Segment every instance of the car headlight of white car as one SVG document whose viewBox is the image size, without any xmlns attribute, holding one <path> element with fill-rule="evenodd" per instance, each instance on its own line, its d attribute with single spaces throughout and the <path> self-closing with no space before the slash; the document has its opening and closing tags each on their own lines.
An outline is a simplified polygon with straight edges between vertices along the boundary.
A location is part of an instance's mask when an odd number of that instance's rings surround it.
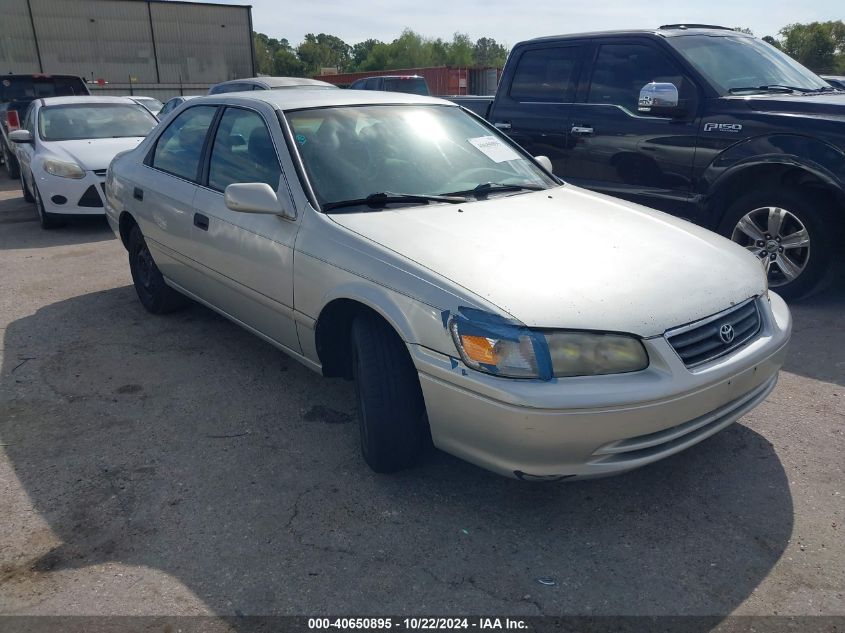
<svg viewBox="0 0 845 633">
<path fill-rule="evenodd" d="M 466 365 L 476 370 L 503 377 L 516 378 L 538 378 L 548 380 L 554 377 L 570 377 L 626 373 L 645 369 L 649 363 L 648 355 L 641 341 L 632 335 L 598 332 L 561 330 L 536 330 L 514 324 L 498 316 L 476 310 L 462 309 L 460 315 L 450 319 L 449 327 L 459 354 Z"/>
<path fill-rule="evenodd" d="M 52 175 L 65 178 L 77 179 L 81 179 L 85 177 L 85 171 L 77 163 L 63 161 L 52 159 L 45 159 L 43 163 L 44 170 Z"/>
</svg>

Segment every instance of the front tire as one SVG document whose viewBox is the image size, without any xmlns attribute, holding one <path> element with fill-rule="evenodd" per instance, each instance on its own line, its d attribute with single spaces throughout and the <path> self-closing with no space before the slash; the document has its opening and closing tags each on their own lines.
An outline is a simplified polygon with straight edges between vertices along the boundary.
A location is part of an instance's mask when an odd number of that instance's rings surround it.
<svg viewBox="0 0 845 633">
<path fill-rule="evenodd" d="M 59 215 L 47 212 L 44 205 L 39 191 L 37 185 L 34 185 L 34 193 L 33 191 L 34 200 L 39 218 L 40 225 L 42 229 L 48 230 L 60 227 L 65 224 L 65 220 Z"/>
<path fill-rule="evenodd" d="M 178 309 L 184 306 L 187 302 L 186 298 L 166 284 L 150 253 L 139 227 L 135 224 L 130 231 L 128 251 L 130 269 L 135 289 L 141 303 L 148 311 L 154 314 L 164 314 Z"/>
<path fill-rule="evenodd" d="M 26 179 L 22 174 L 20 179 L 23 196 L 26 202 L 31 202 L 29 203 L 35 202 L 35 198 L 30 191 L 26 183 Z"/>
<path fill-rule="evenodd" d="M 20 176 L 19 164 L 16 158 L 9 149 L 4 142 L 0 141 L 0 145 L 2 145 L 2 151 L 5 168 L 10 179 L 18 179 Z"/>
<path fill-rule="evenodd" d="M 377 473 L 393 472 L 412 466 L 418 462 L 427 443 L 428 433 L 424 402 L 418 376 L 405 344 L 396 332 L 384 321 L 373 313 L 364 313 L 356 317 L 352 325 L 352 369 L 356 385 L 362 453 L 367 464 Z"/>
<path fill-rule="evenodd" d="M 832 239 L 840 228 L 825 205 L 825 197 L 782 187 L 776 187 L 769 190 L 749 193 L 741 197 L 730 206 L 719 229 L 721 234 L 743 246 L 757 257 L 767 273 L 770 288 L 787 299 L 798 299 L 811 293 L 817 289 L 831 267 L 833 254 Z"/>
</svg>

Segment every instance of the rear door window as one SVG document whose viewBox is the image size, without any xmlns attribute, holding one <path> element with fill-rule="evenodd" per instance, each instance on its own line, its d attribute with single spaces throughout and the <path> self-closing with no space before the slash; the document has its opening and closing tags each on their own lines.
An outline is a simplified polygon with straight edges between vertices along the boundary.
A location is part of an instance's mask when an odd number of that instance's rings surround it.
<svg viewBox="0 0 845 633">
<path fill-rule="evenodd" d="M 581 46 L 560 47 L 528 50 L 521 55 L 512 82 L 510 92 L 511 98 L 521 101 L 571 102 L 574 97 L 580 58 Z"/>
<path fill-rule="evenodd" d="M 178 115 L 158 138 L 153 154 L 151 163 L 152 167 L 179 177 L 196 182 L 198 178 L 200 162 L 207 134 L 217 109 L 215 106 L 197 106 L 189 108 Z"/>
</svg>

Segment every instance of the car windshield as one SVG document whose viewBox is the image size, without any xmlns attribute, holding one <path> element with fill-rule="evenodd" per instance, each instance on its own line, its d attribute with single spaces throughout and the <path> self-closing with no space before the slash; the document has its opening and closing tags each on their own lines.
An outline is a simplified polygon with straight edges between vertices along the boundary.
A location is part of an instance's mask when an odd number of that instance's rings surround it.
<svg viewBox="0 0 845 633">
<path fill-rule="evenodd" d="M 111 103 L 112 104 L 76 104 L 47 106 L 40 109 L 38 127 L 41 138 L 46 141 L 55 141 L 146 136 L 157 123 L 155 117 L 147 110 L 140 105 Z"/>
<path fill-rule="evenodd" d="M 394 78 L 385 78 L 384 83 L 384 90 L 386 91 L 407 93 L 428 96 L 429 92 L 427 85 L 424 79 L 420 77 L 396 77 Z"/>
<path fill-rule="evenodd" d="M 763 41 L 752 37 L 690 35 L 667 38 L 668 42 L 723 95 L 741 92 L 765 92 L 768 87 L 782 89 L 794 89 L 801 92 L 818 91 L 830 88 L 826 82 L 783 52 Z"/>
<path fill-rule="evenodd" d="M 143 105 L 148 108 L 152 110 L 159 110 L 163 107 L 163 103 L 158 100 L 154 98 L 148 97 L 136 97 L 135 99 Z"/>
<path fill-rule="evenodd" d="M 293 111 L 286 114 L 300 155 L 318 200 L 324 206 L 364 199 L 375 194 L 390 194 L 391 199 L 403 196 L 439 196 L 452 193 L 487 195 L 498 190 L 512 194 L 521 190 L 542 189 L 557 185 L 556 181 L 525 156 L 505 137 L 493 131 L 457 107 L 434 105 L 375 105 L 371 106 L 343 106 Z M 424 201 L 408 199 L 407 204 L 419 204 Z"/>
</svg>

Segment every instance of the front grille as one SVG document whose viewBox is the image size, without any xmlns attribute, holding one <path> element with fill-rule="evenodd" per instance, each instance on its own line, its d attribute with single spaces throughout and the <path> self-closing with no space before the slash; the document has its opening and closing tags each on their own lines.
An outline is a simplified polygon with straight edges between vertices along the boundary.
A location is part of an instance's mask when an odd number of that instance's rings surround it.
<svg viewBox="0 0 845 633">
<path fill-rule="evenodd" d="M 761 327 L 761 318 L 755 297 L 739 305 L 696 322 L 667 331 L 665 335 L 668 341 L 687 367 L 695 367 L 720 357 L 746 344 L 757 335 Z M 728 330 L 723 337 L 723 329 Z M 732 331 L 733 337 L 727 334 Z"/>
<path fill-rule="evenodd" d="M 93 173 L 99 177 L 105 177 L 107 173 L 107 169 L 102 169 L 100 170 L 94 170 Z"/>
<path fill-rule="evenodd" d="M 90 208 L 104 207 L 100 196 L 98 193 L 95 185 L 91 185 L 84 193 L 78 202 L 78 206 L 83 207 L 92 207 Z"/>
</svg>

